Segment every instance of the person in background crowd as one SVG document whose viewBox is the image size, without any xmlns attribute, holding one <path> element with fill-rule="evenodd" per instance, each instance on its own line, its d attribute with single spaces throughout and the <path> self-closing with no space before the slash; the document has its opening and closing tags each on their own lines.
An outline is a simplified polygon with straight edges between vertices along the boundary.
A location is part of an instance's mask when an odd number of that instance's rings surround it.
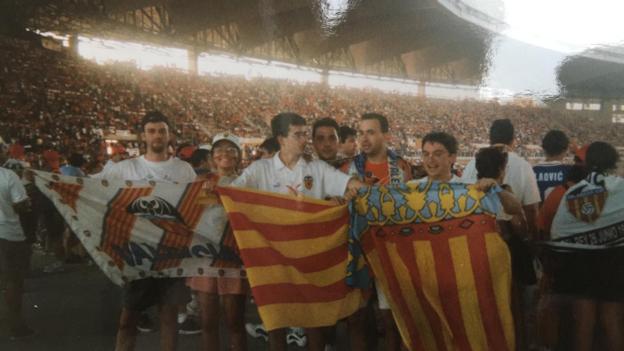
<svg viewBox="0 0 624 351">
<path fill-rule="evenodd" d="M 533 166 L 542 202 L 546 199 L 548 189 L 563 184 L 567 174 L 572 166 L 564 163 L 564 159 L 567 155 L 569 144 L 569 140 L 563 131 L 556 130 L 551 130 L 547 132 L 542 141 L 542 146 L 545 156 L 545 161 Z"/>
<path fill-rule="evenodd" d="M 475 166 L 477 170 L 477 187 L 483 191 L 488 191 L 490 188 L 498 186 L 502 188 L 496 192 L 502 206 L 502 210 L 506 213 L 513 216 L 521 216 L 523 211 L 522 206 L 518 199 L 514 196 L 511 188 L 507 185 L 503 183 L 505 176 L 505 170 L 508 159 L 508 154 L 499 148 L 493 147 L 488 148 L 483 148 L 475 155 Z"/>
<path fill-rule="evenodd" d="M 280 150 L 280 146 L 275 137 L 269 137 L 264 140 L 258 147 L 258 159 L 267 159 L 271 158 Z"/>
<path fill-rule="evenodd" d="M 589 174 L 586 179 L 569 188 L 565 194 L 566 200 L 560 203 L 552 224 L 551 236 L 553 240 L 568 240 L 586 245 L 610 246 L 617 243 L 623 237 L 622 228 L 624 221 L 624 179 L 614 175 L 620 157 L 616 149 L 609 143 L 598 141 L 590 144 L 586 151 L 585 163 Z M 602 249 L 600 256 L 584 255 L 569 263 L 577 266 L 554 278 L 553 289 L 555 293 L 561 292 L 572 298 L 574 325 L 574 351 L 588 351 L 597 349 L 595 334 L 597 326 L 601 327 L 604 338 L 601 349 L 612 351 L 624 350 L 624 292 L 621 288 L 622 284 L 621 251 L 610 251 Z M 568 206 L 568 202 L 579 200 L 585 204 L 578 210 Z M 584 216 L 593 216 L 590 221 Z"/>
<path fill-rule="evenodd" d="M 211 162 L 211 150 L 204 148 L 197 148 L 192 154 L 189 161 L 193 168 L 195 172 L 198 176 L 206 174 L 212 171 L 210 166 Z"/>
<path fill-rule="evenodd" d="M 314 150 L 318 158 L 346 173 L 350 162 L 343 159 L 337 160 L 339 147 L 338 138 L 339 127 L 337 122 L 331 118 L 322 118 L 314 123 L 312 127 L 312 142 Z M 365 311 L 361 309 L 347 319 L 349 338 L 351 349 L 365 350 L 366 346 L 366 341 L 364 332 L 366 319 Z M 308 344 L 310 349 L 314 350 L 328 349 L 333 347 L 335 336 L 335 326 L 324 328 L 309 328 L 306 330 L 308 335 Z"/>
<path fill-rule="evenodd" d="M 79 177 L 84 177 L 85 174 L 82 168 L 86 162 L 82 154 L 72 153 L 68 160 L 68 164 L 60 167 L 60 173 L 63 175 Z"/>
<path fill-rule="evenodd" d="M 22 298 L 24 286 L 24 279 L 30 268 L 31 249 L 20 223 L 19 214 L 27 211 L 30 205 L 26 191 L 20 179 L 14 171 L 4 168 L 0 168 L 0 277 L 6 284 L 4 295 L 9 331 L 9 338 L 13 340 L 24 338 L 33 335 L 34 331 L 25 324 L 22 317 Z M 0 147 L 0 163 L 5 164 L 7 148 L 3 143 Z"/>
<path fill-rule="evenodd" d="M 506 166 L 504 183 L 510 186 L 514 194 L 523 205 L 524 216 L 499 215 L 498 219 L 503 235 L 508 241 L 512 255 L 512 267 L 514 283 L 514 317 L 518 322 L 516 326 L 516 334 L 517 348 L 522 349 L 536 346 L 537 342 L 536 320 L 537 292 L 537 279 L 533 264 L 533 257 L 525 238 L 529 241 L 537 241 L 537 212 L 540 201 L 539 189 L 531 164 L 512 151 L 515 143 L 515 128 L 509 119 L 498 119 L 491 124 L 489 132 L 490 145 L 504 149 L 508 156 L 508 161 Z M 467 183 L 475 183 L 477 179 L 477 171 L 475 165 L 475 160 L 471 160 L 464 170 L 462 180 Z"/>
<path fill-rule="evenodd" d="M 354 157 L 357 153 L 357 131 L 349 126 L 340 126 L 339 131 L 340 142 L 339 147 L 339 151 L 338 153 L 340 158 L 350 158 Z"/>
</svg>

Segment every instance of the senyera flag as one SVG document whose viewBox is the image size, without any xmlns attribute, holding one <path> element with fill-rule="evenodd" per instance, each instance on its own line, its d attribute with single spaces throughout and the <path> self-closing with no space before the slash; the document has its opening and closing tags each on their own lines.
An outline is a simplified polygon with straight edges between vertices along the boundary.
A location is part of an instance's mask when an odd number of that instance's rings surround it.
<svg viewBox="0 0 624 351">
<path fill-rule="evenodd" d="M 215 276 L 241 275 L 240 269 L 215 268 L 211 266 L 215 258 L 222 258 L 226 260 L 237 260 L 232 247 L 222 245 L 226 239 L 225 231 L 227 219 L 223 207 L 210 201 L 206 201 L 207 197 L 202 190 L 202 183 L 173 184 L 150 181 L 130 181 L 73 177 L 35 171 L 35 182 L 39 190 L 52 201 L 71 229 L 77 236 L 94 261 L 113 282 L 119 285 L 132 280 L 153 277 Z"/>
<path fill-rule="evenodd" d="M 345 285 L 348 257 L 347 248 L 349 217 L 347 206 L 335 206 L 326 201 L 277 194 L 241 188 L 224 187 L 217 189 L 224 207 L 227 211 L 247 274 L 258 311 L 265 326 L 269 330 L 291 326 L 306 327 L 316 327 L 334 325 L 337 321 L 354 313 L 362 304 L 362 291 Z"/>
<path fill-rule="evenodd" d="M 483 194 L 470 185 L 430 182 L 392 187 L 373 187 L 361 192 L 354 203 L 350 236 L 355 245 L 359 244 L 378 284 L 387 297 L 404 344 L 411 350 L 486 350 L 501 351 L 514 349 L 514 331 L 510 304 L 511 268 L 508 248 L 496 230 L 494 214 L 500 204 L 494 193 Z M 353 249 L 353 260 L 363 259 Z M 350 267 L 359 267 L 356 263 L 350 261 Z"/>
</svg>

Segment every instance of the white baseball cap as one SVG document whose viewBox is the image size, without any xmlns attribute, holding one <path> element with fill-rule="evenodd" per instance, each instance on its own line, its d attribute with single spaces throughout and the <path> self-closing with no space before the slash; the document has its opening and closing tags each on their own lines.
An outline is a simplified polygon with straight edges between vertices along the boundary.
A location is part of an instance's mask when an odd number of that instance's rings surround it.
<svg viewBox="0 0 624 351">
<path fill-rule="evenodd" d="M 214 148 L 214 145 L 218 142 L 223 140 L 227 140 L 231 142 L 237 146 L 239 150 L 243 150 L 242 149 L 239 138 L 233 134 L 229 133 L 225 132 L 227 133 L 222 133 L 216 134 L 213 138 L 212 145 Z"/>
</svg>

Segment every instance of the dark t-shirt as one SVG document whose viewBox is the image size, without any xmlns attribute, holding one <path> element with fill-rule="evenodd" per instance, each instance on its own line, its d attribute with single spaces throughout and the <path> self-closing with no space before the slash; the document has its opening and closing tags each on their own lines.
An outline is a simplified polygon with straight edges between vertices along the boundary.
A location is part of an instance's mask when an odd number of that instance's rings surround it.
<svg viewBox="0 0 624 351">
<path fill-rule="evenodd" d="M 533 170 L 535 174 L 540 194 L 540 198 L 543 203 L 545 197 L 544 192 L 549 188 L 564 184 L 565 179 L 568 173 L 572 166 L 567 164 L 557 163 L 546 163 L 542 164 L 539 164 L 533 167 Z"/>
</svg>

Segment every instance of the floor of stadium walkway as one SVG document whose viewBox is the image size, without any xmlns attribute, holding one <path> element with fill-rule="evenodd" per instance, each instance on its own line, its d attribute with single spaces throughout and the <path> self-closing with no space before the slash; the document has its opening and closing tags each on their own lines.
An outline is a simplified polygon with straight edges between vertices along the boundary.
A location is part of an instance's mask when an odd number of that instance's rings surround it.
<svg viewBox="0 0 624 351">
<path fill-rule="evenodd" d="M 120 289 L 109 281 L 96 267 L 83 264 L 77 265 L 65 265 L 64 271 L 55 273 L 43 273 L 42 267 L 54 259 L 41 253 L 34 253 L 33 258 L 33 270 L 25 283 L 24 306 L 25 319 L 36 332 L 35 336 L 19 341 L 11 341 L 7 339 L 6 314 L 0 303 L 0 351 L 76 351 L 80 350 L 101 351 L 113 351 L 117 319 L 119 315 L 121 294 Z M 136 351 L 159 350 L 158 332 L 151 333 L 139 333 Z M 200 341 L 199 335 L 179 335 L 178 350 L 198 350 Z M 338 329 L 336 350 L 347 350 L 346 331 L 343 324 Z M 248 350 L 267 350 L 267 344 L 259 339 L 248 338 Z M 259 320 L 253 305 L 247 312 L 247 320 L 254 322 Z M 291 344 L 289 350 L 305 350 Z"/>
</svg>

